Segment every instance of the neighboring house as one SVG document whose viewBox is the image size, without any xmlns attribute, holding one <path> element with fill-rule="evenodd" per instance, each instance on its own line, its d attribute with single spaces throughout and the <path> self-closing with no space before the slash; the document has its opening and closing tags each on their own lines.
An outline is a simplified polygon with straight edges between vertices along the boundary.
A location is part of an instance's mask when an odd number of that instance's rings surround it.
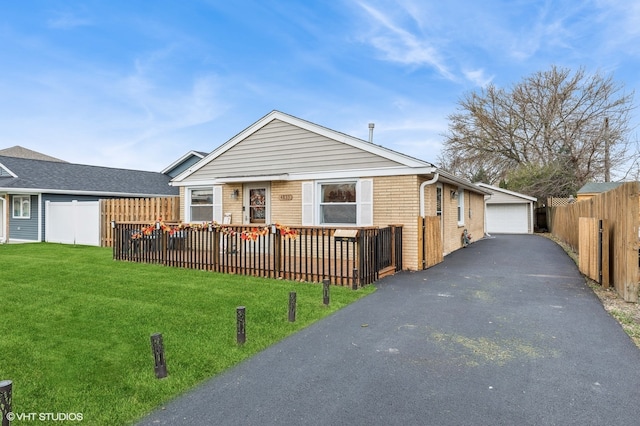
<svg viewBox="0 0 640 426">
<path fill-rule="evenodd" d="M 47 229 L 46 214 L 47 202 L 96 201 L 103 198 L 121 198 L 142 197 L 177 196 L 179 190 L 169 185 L 170 177 L 162 173 L 92 166 L 64 162 L 6 156 L 0 156 L 0 241 L 44 241 Z"/>
<path fill-rule="evenodd" d="M 616 188 L 624 182 L 590 182 L 587 183 L 577 191 L 577 201 L 582 201 L 587 200 L 601 193 L 603 193 Z"/>
<path fill-rule="evenodd" d="M 534 217 L 534 204 L 537 200 L 537 198 L 490 185 L 482 183 L 477 183 L 477 185 L 488 190 L 492 193 L 486 200 L 486 230 L 488 234 L 507 233 L 520 234 L 533 233 L 535 224 Z"/>
<path fill-rule="evenodd" d="M 194 151 L 192 150 L 185 154 L 163 170 L 160 173 L 165 174 L 173 178 L 177 176 L 198 162 L 205 157 L 208 153 L 204 152 Z"/>
<path fill-rule="evenodd" d="M 35 151 L 19 146 L 15 146 L 0 150 L 0 156 L 4 156 L 29 159 L 49 161 L 60 162 L 66 162 L 66 161 Z"/>
<path fill-rule="evenodd" d="M 277 111 L 272 111 L 222 145 L 172 180 L 172 185 L 180 187 L 181 205 L 181 219 L 186 222 L 216 221 L 222 223 L 225 216 L 231 220 L 231 224 L 260 225 L 278 223 L 289 226 L 338 227 L 357 227 L 403 225 L 403 269 L 422 269 L 424 259 L 419 259 L 419 216 L 439 216 L 444 254 L 462 247 L 461 234 L 466 228 L 476 240 L 484 235 L 484 197 L 489 191 L 437 168 L 432 164 Z"/>
</svg>

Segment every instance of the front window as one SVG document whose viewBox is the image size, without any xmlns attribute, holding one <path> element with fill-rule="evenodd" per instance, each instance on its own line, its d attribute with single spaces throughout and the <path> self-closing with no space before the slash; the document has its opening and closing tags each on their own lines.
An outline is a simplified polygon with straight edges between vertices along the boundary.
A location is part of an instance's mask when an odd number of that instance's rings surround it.
<svg viewBox="0 0 640 426">
<path fill-rule="evenodd" d="M 338 183 L 328 183 L 320 184 L 320 224 L 357 224 L 357 209 L 356 182 L 342 182 Z"/>
<path fill-rule="evenodd" d="M 30 219 L 31 201 L 30 196 L 26 195 L 19 195 L 13 197 L 13 218 L 22 219 Z"/>
<path fill-rule="evenodd" d="M 204 189 L 192 189 L 190 192 L 191 197 L 190 212 L 190 220 L 194 222 L 207 222 L 213 220 L 213 188 L 208 188 Z"/>
</svg>

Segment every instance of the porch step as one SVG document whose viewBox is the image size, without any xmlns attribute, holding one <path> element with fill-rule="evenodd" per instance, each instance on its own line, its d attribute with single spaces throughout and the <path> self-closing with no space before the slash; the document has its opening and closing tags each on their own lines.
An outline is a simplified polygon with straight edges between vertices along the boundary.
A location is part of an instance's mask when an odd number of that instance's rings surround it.
<svg viewBox="0 0 640 426">
<path fill-rule="evenodd" d="M 394 275 L 395 273 L 395 266 L 389 266 L 379 271 L 379 279 L 383 278 L 387 276 Z"/>
</svg>

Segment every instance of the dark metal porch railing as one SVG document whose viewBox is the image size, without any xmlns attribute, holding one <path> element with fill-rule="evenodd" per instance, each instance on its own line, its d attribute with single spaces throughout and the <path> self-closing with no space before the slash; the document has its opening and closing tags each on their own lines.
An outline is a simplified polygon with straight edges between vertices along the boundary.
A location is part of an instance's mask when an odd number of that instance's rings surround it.
<svg viewBox="0 0 640 426">
<path fill-rule="evenodd" d="M 355 238 L 334 238 L 335 228 L 291 227 L 289 234 L 274 226 L 259 229 L 245 226 L 200 226 L 186 227 L 175 224 L 158 224 L 150 227 L 148 223 L 130 222 L 113 222 L 114 236 L 113 255 L 116 260 L 150 263 L 228 273 L 314 282 L 330 279 L 331 284 L 356 287 L 372 283 L 382 276 L 402 269 L 402 226 L 358 228 Z"/>
</svg>

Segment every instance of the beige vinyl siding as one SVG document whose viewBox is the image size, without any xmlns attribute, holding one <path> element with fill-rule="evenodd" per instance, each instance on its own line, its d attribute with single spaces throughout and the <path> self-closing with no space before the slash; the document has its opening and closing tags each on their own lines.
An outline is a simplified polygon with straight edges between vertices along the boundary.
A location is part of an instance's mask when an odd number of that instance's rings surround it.
<svg viewBox="0 0 640 426">
<path fill-rule="evenodd" d="M 396 167 L 400 164 L 352 146 L 275 119 L 228 150 L 202 168 L 191 175 L 187 180 L 203 180 L 224 177 L 255 176 L 317 171 L 321 172 L 350 169 L 358 169 Z"/>
</svg>

